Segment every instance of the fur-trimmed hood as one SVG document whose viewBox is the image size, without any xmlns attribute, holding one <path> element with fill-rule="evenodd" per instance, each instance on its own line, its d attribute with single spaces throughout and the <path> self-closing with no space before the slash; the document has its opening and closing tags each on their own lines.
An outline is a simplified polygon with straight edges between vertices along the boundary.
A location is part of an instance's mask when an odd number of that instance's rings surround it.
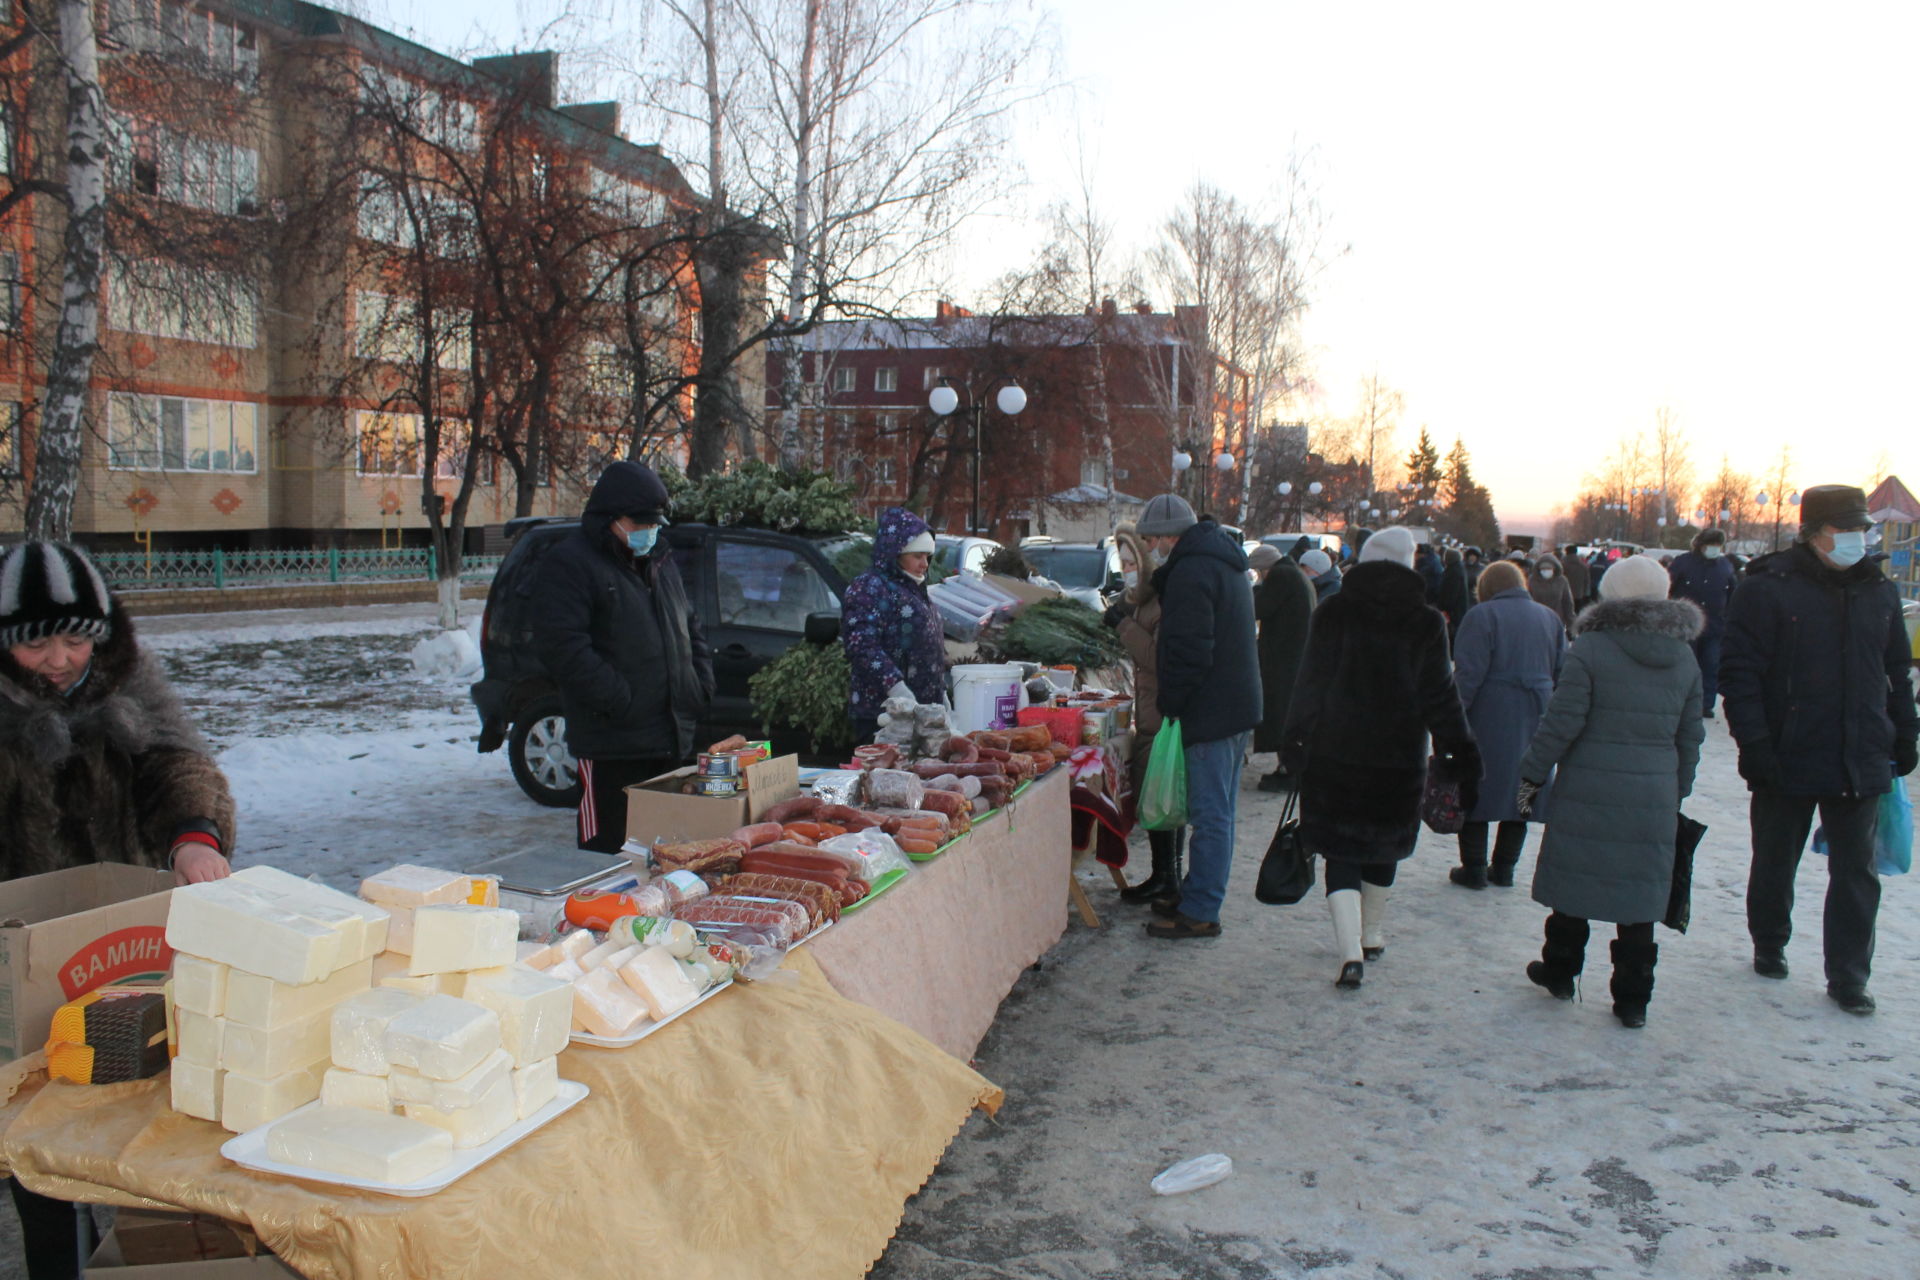
<svg viewBox="0 0 1920 1280">
<path fill-rule="evenodd" d="M 1691 660 L 1691 644 L 1704 630 L 1706 618 L 1698 606 L 1687 600 L 1634 598 L 1600 601 L 1579 612 L 1571 631 L 1576 638 L 1592 633 L 1608 635 L 1635 660 L 1648 667 L 1672 667 L 1683 656 Z"/>
</svg>

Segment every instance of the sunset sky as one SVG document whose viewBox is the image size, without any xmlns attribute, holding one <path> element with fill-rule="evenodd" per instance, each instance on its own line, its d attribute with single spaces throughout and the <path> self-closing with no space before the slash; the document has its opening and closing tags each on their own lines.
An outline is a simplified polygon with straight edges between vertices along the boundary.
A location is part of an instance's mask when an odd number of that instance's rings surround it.
<svg viewBox="0 0 1920 1280">
<path fill-rule="evenodd" d="M 1784 444 L 1795 444 L 1795 484 L 1870 481 L 1877 462 L 1920 479 L 1917 412 L 1902 391 L 1920 345 L 1920 166 L 1915 163 L 1920 7 L 1908 4 L 1424 4 L 1059 0 L 1051 5 L 1066 83 L 1046 112 L 1024 121 L 1013 144 L 1026 180 L 969 236 L 949 270 L 961 294 L 1024 262 L 1038 238 L 1038 211 L 1076 186 L 1082 136 L 1099 203 L 1128 247 L 1145 248 L 1181 191 L 1201 177 L 1250 200 L 1273 190 L 1292 146 L 1310 150 L 1333 245 L 1348 247 L 1321 275 L 1304 328 L 1319 394 L 1299 411 L 1311 420 L 1350 413 L 1359 380 L 1373 370 L 1407 397 L 1401 448 L 1426 424 L 1443 447 L 1463 438 L 1509 530 L 1537 528 L 1624 434 L 1651 427 L 1657 407 L 1670 406 L 1690 433 L 1696 469 L 1768 470 Z M 557 0 L 363 0 L 364 16 L 449 52 L 511 47 L 559 8 Z"/>
</svg>

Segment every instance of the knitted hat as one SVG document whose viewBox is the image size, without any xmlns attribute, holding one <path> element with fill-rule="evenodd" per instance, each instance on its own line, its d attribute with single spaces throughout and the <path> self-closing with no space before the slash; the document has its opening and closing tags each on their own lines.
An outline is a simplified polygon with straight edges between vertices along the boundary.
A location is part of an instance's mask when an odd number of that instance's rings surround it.
<svg viewBox="0 0 1920 1280">
<path fill-rule="evenodd" d="M 1387 560 L 1411 569 L 1414 563 L 1416 545 L 1413 534 L 1404 527 L 1394 526 L 1378 532 L 1368 539 L 1359 556 L 1360 562 Z"/>
<path fill-rule="evenodd" d="M 1608 568 L 1601 580 L 1599 595 L 1604 600 L 1647 599 L 1663 599 L 1668 596 L 1670 588 L 1669 574 L 1653 558 L 1643 555 L 1633 555 L 1619 561 Z"/>
<path fill-rule="evenodd" d="M 913 554 L 918 553 L 933 554 L 937 549 L 935 540 L 932 534 L 923 529 L 919 534 L 907 542 L 902 548 L 900 554 Z"/>
<path fill-rule="evenodd" d="M 1251 569 L 1259 571 L 1269 569 L 1283 558 L 1278 549 L 1265 542 L 1253 549 L 1248 558 Z"/>
<path fill-rule="evenodd" d="M 106 585 L 92 562 L 78 549 L 65 543 L 28 541 L 8 549 L 0 559 L 0 647 L 9 647 L 55 635 L 74 635 L 100 642 L 109 637 L 112 604 Z"/>
<path fill-rule="evenodd" d="M 1311 576 L 1317 577 L 1326 573 L 1332 566 L 1331 559 L 1323 549 L 1313 548 L 1302 556 L 1300 562 L 1302 569 Z"/>
<path fill-rule="evenodd" d="M 1148 500 L 1136 525 L 1137 532 L 1146 537 L 1165 536 L 1180 536 L 1198 522 L 1188 501 L 1174 494 L 1162 494 Z"/>
</svg>

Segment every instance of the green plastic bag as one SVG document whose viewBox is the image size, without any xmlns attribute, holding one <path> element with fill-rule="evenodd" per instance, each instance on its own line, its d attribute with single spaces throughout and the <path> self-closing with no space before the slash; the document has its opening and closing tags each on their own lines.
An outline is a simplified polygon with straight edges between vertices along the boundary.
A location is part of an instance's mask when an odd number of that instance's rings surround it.
<svg viewBox="0 0 1920 1280">
<path fill-rule="evenodd" d="M 1164 721 L 1153 742 L 1138 807 L 1139 823 L 1149 830 L 1170 830 L 1185 826 L 1188 820 L 1187 783 L 1182 732 L 1178 721 L 1170 718 Z"/>
</svg>

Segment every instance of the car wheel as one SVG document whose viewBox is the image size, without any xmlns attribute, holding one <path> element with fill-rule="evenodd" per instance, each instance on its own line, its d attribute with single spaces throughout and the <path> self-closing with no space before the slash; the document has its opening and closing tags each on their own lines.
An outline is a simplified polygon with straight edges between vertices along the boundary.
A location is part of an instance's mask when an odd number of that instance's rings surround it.
<svg viewBox="0 0 1920 1280">
<path fill-rule="evenodd" d="M 576 808 L 580 800 L 581 788 L 574 759 L 565 742 L 566 722 L 557 699 L 541 699 L 526 708 L 516 720 L 508 741 L 509 763 L 516 781 L 525 793 L 539 804 L 557 808 Z"/>
</svg>

